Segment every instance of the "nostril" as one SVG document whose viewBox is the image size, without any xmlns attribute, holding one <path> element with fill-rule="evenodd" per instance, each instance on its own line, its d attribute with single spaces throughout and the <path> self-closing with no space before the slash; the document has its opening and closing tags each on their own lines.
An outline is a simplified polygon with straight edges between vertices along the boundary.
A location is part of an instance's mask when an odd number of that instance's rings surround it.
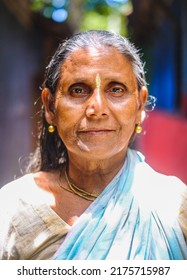
<svg viewBox="0 0 187 280">
<path fill-rule="evenodd" d="M 98 89 L 95 89 L 93 93 L 87 101 L 86 109 L 86 113 L 87 117 L 92 117 L 97 118 L 106 117 L 108 114 L 108 103 L 106 97 L 103 92 Z"/>
<path fill-rule="evenodd" d="M 105 107 L 101 107 L 103 108 L 99 107 L 93 105 L 89 105 L 88 107 L 87 105 L 86 111 L 86 113 L 85 111 L 87 117 L 92 118 L 90 117 L 97 118 L 102 118 L 108 116 L 106 107 L 104 108 Z"/>
</svg>

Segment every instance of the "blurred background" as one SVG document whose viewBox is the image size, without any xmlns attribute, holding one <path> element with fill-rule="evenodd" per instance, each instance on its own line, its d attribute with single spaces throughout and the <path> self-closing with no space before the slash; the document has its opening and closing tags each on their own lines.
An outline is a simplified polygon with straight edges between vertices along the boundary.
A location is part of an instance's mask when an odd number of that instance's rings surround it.
<svg viewBox="0 0 187 280">
<path fill-rule="evenodd" d="M 37 139 L 37 133 L 38 112 L 40 108 L 40 92 L 39 88 L 42 82 L 45 68 L 58 44 L 64 39 L 81 30 L 96 29 L 102 29 L 114 31 L 126 36 L 140 49 L 143 54 L 142 58 L 145 64 L 149 93 L 157 98 L 156 109 L 149 112 L 144 123 L 144 132 L 136 139 L 135 146 L 145 154 L 147 162 L 158 171 L 170 175 L 176 175 L 187 184 L 187 0 L 92 0 L 0 0 L 0 128 L 0 186 L 21 175 L 21 170 L 28 155 L 34 150 Z"/>
</svg>

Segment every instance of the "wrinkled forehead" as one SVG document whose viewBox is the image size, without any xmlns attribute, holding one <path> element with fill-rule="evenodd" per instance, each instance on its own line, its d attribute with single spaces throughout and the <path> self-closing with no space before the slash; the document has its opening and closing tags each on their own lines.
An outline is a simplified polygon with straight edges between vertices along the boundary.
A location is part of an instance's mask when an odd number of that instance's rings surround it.
<svg viewBox="0 0 187 280">
<path fill-rule="evenodd" d="M 105 65 L 106 69 L 111 68 L 111 64 L 112 65 L 118 64 L 120 69 L 124 66 L 124 61 L 126 66 L 128 65 L 131 69 L 131 63 L 129 59 L 123 54 L 121 54 L 119 50 L 113 47 L 107 46 L 99 46 L 97 47 L 88 47 L 76 49 L 76 50 L 68 54 L 62 64 L 62 69 L 61 67 L 62 72 L 68 70 L 66 69 L 70 67 L 72 68 L 83 67 L 85 66 L 90 67 L 98 65 L 98 66 Z"/>
<path fill-rule="evenodd" d="M 118 81 L 127 85 L 134 90 L 137 84 L 136 78 L 130 62 L 124 55 L 114 48 L 106 47 L 108 48 L 92 48 L 80 49 L 73 52 L 67 57 L 62 66 L 60 76 L 59 85 L 69 84 L 77 82 L 86 81 L 89 83 L 94 83 L 98 89 L 104 81 Z"/>
<path fill-rule="evenodd" d="M 111 56 L 115 53 L 118 54 L 116 53 L 120 54 L 120 53 L 116 48 L 109 46 L 100 46 L 96 47 L 92 46 L 87 46 L 89 47 L 79 48 L 78 48 L 72 52 L 69 53 L 66 57 L 64 62 L 68 60 L 80 60 L 81 57 L 84 57 L 85 60 L 86 56 L 87 56 L 89 60 L 90 58 L 95 59 L 99 57 L 108 55 L 108 56 L 112 55 Z"/>
</svg>

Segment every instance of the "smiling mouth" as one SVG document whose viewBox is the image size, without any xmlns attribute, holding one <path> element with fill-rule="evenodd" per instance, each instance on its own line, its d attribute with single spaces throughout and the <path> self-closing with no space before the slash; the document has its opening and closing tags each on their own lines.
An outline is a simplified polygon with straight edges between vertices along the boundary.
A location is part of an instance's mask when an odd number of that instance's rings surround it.
<svg viewBox="0 0 187 280">
<path fill-rule="evenodd" d="M 111 129 L 88 129 L 90 130 L 85 130 L 79 131 L 79 133 L 84 134 L 90 135 L 88 134 L 93 135 L 98 135 L 107 134 L 115 131 Z"/>
</svg>

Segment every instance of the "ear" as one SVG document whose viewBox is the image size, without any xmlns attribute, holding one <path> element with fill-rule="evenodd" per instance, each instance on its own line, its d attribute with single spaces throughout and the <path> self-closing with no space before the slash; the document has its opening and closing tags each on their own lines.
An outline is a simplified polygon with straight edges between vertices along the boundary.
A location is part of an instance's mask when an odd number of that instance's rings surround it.
<svg viewBox="0 0 187 280">
<path fill-rule="evenodd" d="M 144 86 L 140 89 L 139 94 L 139 105 L 137 119 L 137 123 L 142 123 L 144 120 L 146 115 L 145 110 L 145 106 L 147 101 L 148 95 L 148 91 L 146 87 Z"/>
<path fill-rule="evenodd" d="M 41 95 L 42 99 L 42 101 L 45 111 L 45 115 L 46 121 L 50 124 L 56 124 L 54 123 L 55 117 L 54 102 L 54 98 L 52 94 L 51 95 L 51 91 L 47 88 L 44 88 L 42 91 Z"/>
</svg>

